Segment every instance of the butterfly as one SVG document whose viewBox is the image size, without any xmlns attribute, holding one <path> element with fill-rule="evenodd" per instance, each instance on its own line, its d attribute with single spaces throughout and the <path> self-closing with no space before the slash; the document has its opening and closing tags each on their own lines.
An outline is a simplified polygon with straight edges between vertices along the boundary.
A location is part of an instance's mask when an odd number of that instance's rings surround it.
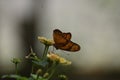
<svg viewBox="0 0 120 80">
<path fill-rule="evenodd" d="M 66 33 L 64 33 L 58 29 L 54 29 L 56 30 L 53 30 L 53 38 L 55 43 L 54 46 L 56 49 L 61 49 L 62 50 L 69 51 L 73 52 L 78 51 L 80 50 L 80 46 L 78 44 L 71 41 L 72 34 L 70 32 Z"/>
</svg>

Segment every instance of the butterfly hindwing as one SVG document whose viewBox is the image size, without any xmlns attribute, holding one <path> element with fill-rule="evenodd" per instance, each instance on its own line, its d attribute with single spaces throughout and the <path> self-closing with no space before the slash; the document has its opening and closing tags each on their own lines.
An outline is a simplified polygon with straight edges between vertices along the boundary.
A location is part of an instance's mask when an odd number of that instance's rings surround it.
<svg viewBox="0 0 120 80">
<path fill-rule="evenodd" d="M 72 48 L 71 46 L 70 51 L 79 51 L 80 50 L 80 46 L 78 44 L 74 43 L 73 42 Z"/>
<path fill-rule="evenodd" d="M 71 41 L 69 42 L 68 42 L 65 46 L 61 47 L 58 48 L 64 50 L 68 51 L 72 51 L 72 52 L 80 50 L 80 46 L 77 44 Z"/>
</svg>

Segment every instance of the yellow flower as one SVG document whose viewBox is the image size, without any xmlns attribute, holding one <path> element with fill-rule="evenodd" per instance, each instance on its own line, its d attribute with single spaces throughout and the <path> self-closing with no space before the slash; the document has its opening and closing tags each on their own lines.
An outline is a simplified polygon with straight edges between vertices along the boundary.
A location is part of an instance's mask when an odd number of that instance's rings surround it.
<svg viewBox="0 0 120 80">
<path fill-rule="evenodd" d="M 50 60 L 55 61 L 59 61 L 60 57 L 56 54 L 49 52 L 51 53 L 47 54 L 47 56 Z"/>
<path fill-rule="evenodd" d="M 64 58 L 60 57 L 59 62 L 62 64 L 67 65 L 71 65 L 71 61 L 69 61 Z"/>
<path fill-rule="evenodd" d="M 69 65 L 71 64 L 71 61 L 69 61 L 62 57 L 54 53 L 50 52 L 51 53 L 47 54 L 47 57 L 52 61 L 58 61 L 60 64 Z"/>
<path fill-rule="evenodd" d="M 38 40 L 42 43 L 46 45 L 49 45 L 50 46 L 54 44 L 54 41 L 50 39 L 48 39 L 44 37 L 39 37 L 38 35 Z"/>
</svg>

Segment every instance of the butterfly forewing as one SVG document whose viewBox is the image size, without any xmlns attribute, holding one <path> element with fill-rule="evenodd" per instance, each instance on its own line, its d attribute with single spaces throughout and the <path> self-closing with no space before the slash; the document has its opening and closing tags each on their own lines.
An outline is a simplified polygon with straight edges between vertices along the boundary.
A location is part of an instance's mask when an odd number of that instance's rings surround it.
<svg viewBox="0 0 120 80">
<path fill-rule="evenodd" d="M 59 46 L 61 45 L 65 46 L 63 45 L 67 44 L 68 41 L 65 39 L 61 31 L 57 29 L 55 30 L 54 31 L 53 36 L 55 44 Z"/>
<path fill-rule="evenodd" d="M 71 33 L 63 33 L 62 35 L 66 40 L 70 40 L 71 38 Z"/>
</svg>

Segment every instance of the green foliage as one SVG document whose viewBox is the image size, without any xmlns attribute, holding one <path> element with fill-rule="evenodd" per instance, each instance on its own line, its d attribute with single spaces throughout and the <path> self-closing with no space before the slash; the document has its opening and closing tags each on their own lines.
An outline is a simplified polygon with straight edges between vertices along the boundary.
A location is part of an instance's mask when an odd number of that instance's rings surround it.
<svg viewBox="0 0 120 80">
<path fill-rule="evenodd" d="M 11 62 L 15 64 L 15 74 L 7 75 L 3 75 L 2 78 L 4 78 L 8 80 L 9 78 L 19 80 L 49 80 L 54 79 L 54 73 L 56 76 L 55 71 L 56 73 L 56 69 L 59 65 L 60 64 L 71 64 L 69 60 L 68 62 L 65 58 L 63 58 L 60 56 L 56 54 L 51 52 L 52 53 L 48 52 L 49 46 L 51 46 L 54 42 L 50 40 L 48 40 L 45 38 L 38 38 L 43 40 L 39 40 L 45 45 L 45 47 L 42 57 L 37 56 L 35 52 L 34 54 L 32 47 L 31 49 L 31 53 L 30 51 L 29 55 L 26 56 L 26 59 L 30 60 L 32 63 L 32 69 L 30 74 L 29 77 L 18 75 L 18 69 L 17 67 L 19 62 L 20 64 L 21 60 L 18 58 L 14 58 L 10 61 L 13 61 Z M 65 75 L 61 75 L 57 77 L 61 80 L 68 80 L 68 79 Z"/>
<path fill-rule="evenodd" d="M 44 67 L 48 65 L 49 64 L 47 60 L 45 59 L 43 60 L 37 61 L 33 60 L 32 63 L 38 66 Z"/>
<path fill-rule="evenodd" d="M 17 58 L 13 58 L 11 61 L 15 64 L 21 63 L 21 59 Z"/>
<path fill-rule="evenodd" d="M 35 80 L 36 80 L 37 75 L 35 74 L 31 74 L 31 75 L 30 79 Z M 49 80 L 47 79 L 46 79 L 41 76 L 39 76 L 37 80 Z"/>
<path fill-rule="evenodd" d="M 5 75 L 1 77 L 6 79 L 10 78 L 13 78 L 19 80 L 30 80 L 26 77 L 25 77 L 18 75 L 13 74 L 9 75 Z"/>
</svg>

